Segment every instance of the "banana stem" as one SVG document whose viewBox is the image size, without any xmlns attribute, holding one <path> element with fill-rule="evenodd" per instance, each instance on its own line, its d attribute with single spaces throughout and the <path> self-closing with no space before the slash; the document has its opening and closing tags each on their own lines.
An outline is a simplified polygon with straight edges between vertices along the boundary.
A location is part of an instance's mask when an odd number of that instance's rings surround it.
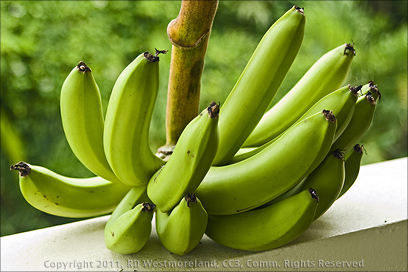
<svg viewBox="0 0 408 272">
<path fill-rule="evenodd" d="M 170 22 L 167 29 L 168 37 L 172 44 L 172 48 L 166 114 L 166 145 L 159 148 L 157 152 L 167 155 L 171 152 L 183 130 L 190 121 L 197 116 L 199 112 L 200 82 L 204 64 L 204 59 L 213 22 L 218 5 L 218 0 L 182 0 L 181 8 L 177 18 Z"/>
</svg>

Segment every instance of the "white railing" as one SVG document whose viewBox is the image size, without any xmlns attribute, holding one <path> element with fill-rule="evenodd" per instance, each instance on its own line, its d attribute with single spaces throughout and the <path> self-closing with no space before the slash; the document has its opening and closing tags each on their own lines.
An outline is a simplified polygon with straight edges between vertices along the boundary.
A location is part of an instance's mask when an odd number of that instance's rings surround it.
<svg viewBox="0 0 408 272">
<path fill-rule="evenodd" d="M 120 255 L 106 249 L 103 236 L 104 225 L 108 216 L 7 236 L 1 237 L 1 271 L 153 271 L 160 270 L 247 271 L 251 270 L 268 271 L 407 271 L 407 158 L 392 160 L 363 166 L 356 182 L 350 190 L 341 198 L 298 239 L 278 249 L 262 252 L 246 252 L 227 248 L 216 244 L 207 237 L 203 238 L 200 244 L 186 256 L 179 256 L 169 253 L 161 244 L 154 230 L 148 243 L 139 253 L 130 255 Z"/>
</svg>

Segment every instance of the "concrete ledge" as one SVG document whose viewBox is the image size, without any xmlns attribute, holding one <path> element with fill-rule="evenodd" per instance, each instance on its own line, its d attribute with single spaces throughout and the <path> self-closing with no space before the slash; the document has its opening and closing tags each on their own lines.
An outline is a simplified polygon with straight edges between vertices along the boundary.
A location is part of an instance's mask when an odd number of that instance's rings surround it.
<svg viewBox="0 0 408 272">
<path fill-rule="evenodd" d="M 148 243 L 139 253 L 130 255 L 120 255 L 106 249 L 103 236 L 103 228 L 109 216 L 100 217 L 64 225 L 1 237 L 1 271 L 166 271 L 200 270 L 205 271 L 247 271 L 251 270 L 264 271 L 407 271 L 407 157 L 394 160 L 363 166 L 357 181 L 349 191 L 331 207 L 328 212 L 312 224 L 306 233 L 293 242 L 275 250 L 255 253 L 235 250 L 218 245 L 205 236 L 198 247 L 185 256 L 179 256 L 169 253 L 161 244 L 154 230 Z"/>
</svg>

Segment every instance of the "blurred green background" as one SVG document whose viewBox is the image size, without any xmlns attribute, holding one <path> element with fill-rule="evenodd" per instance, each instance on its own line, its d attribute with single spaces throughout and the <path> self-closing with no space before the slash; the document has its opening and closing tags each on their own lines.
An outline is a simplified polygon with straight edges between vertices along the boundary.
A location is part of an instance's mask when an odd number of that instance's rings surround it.
<svg viewBox="0 0 408 272">
<path fill-rule="evenodd" d="M 62 83 L 73 67 L 81 60 L 89 64 L 101 90 L 105 109 L 114 83 L 120 72 L 141 52 L 157 49 L 172 49 L 166 33 L 167 24 L 177 16 L 182 1 L 1 1 L 1 236 L 69 222 L 77 220 L 48 215 L 33 208 L 23 199 L 18 186 L 18 174 L 9 170 L 9 166 L 23 160 L 32 164 L 41 165 L 61 174 L 76 177 L 93 176 L 75 157 L 69 147 L 63 133 L 59 112 L 59 96 Z M 268 28 L 293 5 L 304 7 L 306 16 L 306 29 L 302 47 L 274 102 L 284 95 L 319 57 L 328 51 L 344 43 L 355 43 L 356 53 L 351 72 L 346 84 L 365 84 L 371 79 L 377 84 L 383 96 L 369 132 L 361 142 L 368 152 L 363 158 L 363 164 L 372 163 L 407 156 L 407 1 L 221 1 L 215 19 L 207 53 L 202 81 L 201 109 L 213 101 L 224 101 L 261 38 Z M 160 91 L 151 126 L 151 145 L 154 150 L 165 143 L 165 117 L 166 95 L 170 53 L 161 57 L 161 76 Z"/>
</svg>

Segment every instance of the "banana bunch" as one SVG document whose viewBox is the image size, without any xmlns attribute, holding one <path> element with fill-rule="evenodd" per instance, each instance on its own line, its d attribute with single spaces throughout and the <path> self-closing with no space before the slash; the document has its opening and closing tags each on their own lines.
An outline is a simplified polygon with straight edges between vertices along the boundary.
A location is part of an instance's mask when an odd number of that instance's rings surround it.
<svg viewBox="0 0 408 272">
<path fill-rule="evenodd" d="M 9 168 L 18 170 L 22 194 L 33 207 L 50 214 L 67 217 L 90 217 L 111 213 L 103 231 L 107 249 L 120 254 L 138 253 L 150 239 L 153 219 L 159 239 L 169 252 L 184 256 L 198 245 L 204 234 L 223 246 L 250 251 L 268 250 L 284 245 L 300 236 L 342 196 L 351 188 L 358 175 L 364 149 L 360 143 L 371 125 L 381 94 L 373 81 L 359 85 L 344 84 L 356 53 L 353 44 L 343 44 L 322 55 L 282 99 L 268 110 L 269 106 L 297 55 L 303 39 L 305 23 L 304 9 L 294 6 L 274 23 L 262 38 L 225 102 L 221 105 L 213 102 L 185 127 L 168 161 L 164 161 L 152 152 L 149 141 L 150 123 L 158 94 L 159 78 L 159 55 L 168 52 L 158 50 L 153 54 L 145 52 L 136 57 L 119 75 L 112 90 L 105 116 L 102 111 L 101 95 L 90 68 L 82 60 L 68 75 L 61 89 L 61 117 L 65 135 L 74 155 L 96 176 L 89 178 L 75 178 L 63 176 L 43 167 L 20 162 Z"/>
</svg>

